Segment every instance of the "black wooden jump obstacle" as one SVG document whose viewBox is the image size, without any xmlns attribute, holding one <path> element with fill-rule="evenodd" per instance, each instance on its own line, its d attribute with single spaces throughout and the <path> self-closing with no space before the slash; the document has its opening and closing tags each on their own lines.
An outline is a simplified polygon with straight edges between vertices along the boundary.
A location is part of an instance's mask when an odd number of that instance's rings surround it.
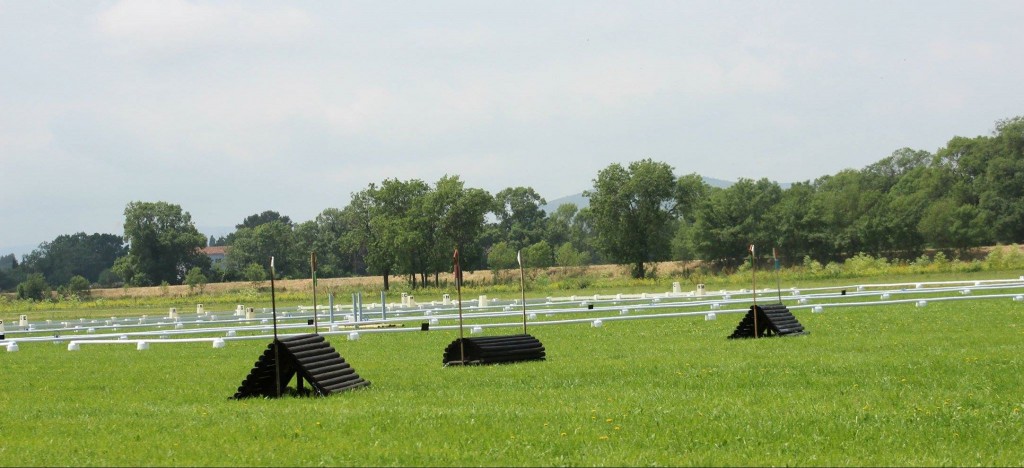
<svg viewBox="0 0 1024 468">
<path fill-rule="evenodd" d="M 453 259 L 453 271 L 458 294 L 459 325 L 460 337 L 447 346 L 444 352 L 443 361 L 443 366 L 464 365 L 477 365 L 506 363 L 523 361 L 544 360 L 546 356 L 545 348 L 538 339 L 526 333 L 527 317 L 526 313 L 525 280 L 521 254 L 517 252 L 517 261 L 520 265 L 523 308 L 523 333 L 514 335 L 468 338 L 463 337 L 462 297 L 461 292 L 461 270 L 459 259 L 458 249 L 455 249 Z M 430 326 L 425 324 L 423 330 L 428 330 Z"/>
<path fill-rule="evenodd" d="M 284 389 L 293 377 L 297 377 L 296 393 L 303 395 L 326 396 L 333 393 L 369 386 L 371 383 L 361 378 L 355 371 L 320 334 L 305 334 L 274 340 L 260 357 L 233 397 L 235 399 L 254 397 L 277 397 L 279 389 Z M 311 390 L 306 390 L 303 386 L 304 379 L 310 383 Z M 279 356 L 280 371 L 277 370 L 275 355 Z"/>
<path fill-rule="evenodd" d="M 538 339 L 528 334 L 518 334 L 514 335 L 467 338 L 459 338 L 448 345 L 444 352 L 443 362 L 444 366 L 453 365 L 474 365 L 503 363 L 523 361 L 544 360 L 546 355 L 544 346 Z"/>
<path fill-rule="evenodd" d="M 747 313 L 737 326 L 733 334 L 728 337 L 730 339 L 798 335 L 809 334 L 784 304 L 755 305 L 751 306 Z M 755 335 L 755 312 L 756 314 L 757 332 Z"/>
</svg>

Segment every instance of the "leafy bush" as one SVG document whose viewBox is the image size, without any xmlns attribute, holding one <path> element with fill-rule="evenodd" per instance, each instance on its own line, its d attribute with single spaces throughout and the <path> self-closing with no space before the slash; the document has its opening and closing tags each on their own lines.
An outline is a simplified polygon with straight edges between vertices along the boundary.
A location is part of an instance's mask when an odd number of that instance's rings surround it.
<svg viewBox="0 0 1024 468">
<path fill-rule="evenodd" d="M 74 275 L 69 281 L 65 289 L 65 294 L 62 294 L 63 297 L 71 298 L 84 299 L 89 297 L 91 285 L 87 279 L 80 275 Z"/>
<path fill-rule="evenodd" d="M 255 262 L 247 265 L 242 271 L 242 277 L 249 282 L 254 290 L 260 289 L 267 278 L 267 273 L 263 266 Z"/>
<path fill-rule="evenodd" d="M 113 270 L 108 268 L 100 272 L 98 279 L 98 284 L 103 287 L 107 288 L 116 286 L 123 281 Z"/>
<path fill-rule="evenodd" d="M 185 278 L 185 282 L 188 286 L 191 294 L 195 294 L 197 289 L 199 294 L 202 294 L 208 281 L 207 277 L 203 273 L 201 267 L 194 267 L 188 271 Z"/>
<path fill-rule="evenodd" d="M 843 273 L 847 276 L 855 276 L 860 277 L 882 275 L 888 273 L 890 266 L 889 261 L 882 257 L 876 258 L 864 253 L 859 253 L 853 257 L 846 260 L 843 265 L 844 266 Z"/>
<path fill-rule="evenodd" d="M 33 273 L 28 276 L 24 282 L 17 285 L 17 298 L 21 299 L 37 301 L 42 301 L 50 298 L 51 287 L 46 281 L 44 276 L 40 273 Z"/>
<path fill-rule="evenodd" d="M 1016 243 L 1007 247 L 996 247 L 987 255 L 984 261 L 985 268 L 991 270 L 1008 270 L 1024 268 L 1024 254 Z"/>
<path fill-rule="evenodd" d="M 555 262 L 552 248 L 547 242 L 542 240 L 525 248 L 522 253 L 524 258 L 525 267 L 536 268 L 544 268 L 552 266 Z"/>
<path fill-rule="evenodd" d="M 585 264 L 585 255 L 574 248 L 571 243 L 567 242 L 561 245 L 555 252 L 555 263 L 560 266 L 565 267 L 579 267 Z"/>
</svg>

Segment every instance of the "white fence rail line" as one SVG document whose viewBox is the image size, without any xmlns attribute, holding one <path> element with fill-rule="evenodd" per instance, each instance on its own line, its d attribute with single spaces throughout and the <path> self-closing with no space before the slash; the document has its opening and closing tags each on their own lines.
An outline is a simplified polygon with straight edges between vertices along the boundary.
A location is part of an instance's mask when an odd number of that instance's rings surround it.
<svg viewBox="0 0 1024 468">
<path fill-rule="evenodd" d="M 198 313 L 195 321 L 161 319 L 153 323 L 139 323 L 144 319 L 132 318 L 90 319 L 92 323 L 105 323 L 91 328 L 114 331 L 120 328 L 149 328 L 145 330 L 81 335 L 82 327 L 7 331 L 9 338 L 0 344 L 17 349 L 17 342 L 69 342 L 69 348 L 83 344 L 134 344 L 143 349 L 143 344 L 211 342 L 215 344 L 241 340 L 264 339 L 272 337 L 269 317 L 251 319 L 201 320 Z M 556 301 L 548 298 L 542 302 L 547 308 L 527 310 L 532 316 L 554 317 L 560 315 L 587 314 L 591 317 L 548 320 L 528 320 L 529 326 L 539 326 L 649 319 L 702 316 L 713 314 L 745 313 L 748 309 L 750 291 L 741 290 L 714 295 L 693 296 L 676 293 L 630 295 L 647 299 L 625 299 L 626 295 L 604 296 L 610 299 L 595 301 L 599 294 L 581 300 L 575 296 Z M 984 280 L 917 283 L 895 283 L 869 286 L 915 286 L 911 289 L 867 291 L 863 286 L 853 293 L 842 294 L 837 292 L 809 294 L 795 288 L 790 289 L 784 299 L 800 303 L 788 306 L 792 310 L 815 308 L 859 307 L 916 303 L 920 306 L 932 302 L 1012 298 L 1016 301 L 1024 301 L 1021 294 L 984 294 L 994 291 L 1024 287 L 1020 280 Z M 321 334 L 330 336 L 355 333 L 395 333 L 420 331 L 419 327 L 365 328 L 431 320 L 430 330 L 456 330 L 458 325 L 439 325 L 432 320 L 455 320 L 458 309 L 448 306 L 443 308 L 424 308 L 394 311 L 403 315 L 382 320 L 352 321 L 321 322 Z M 494 306 L 465 308 L 463 318 L 469 322 L 507 317 L 522 317 L 519 301 L 490 301 Z M 280 312 L 278 332 L 311 331 L 306 322 L 313 314 L 296 316 L 288 312 Z M 522 321 L 503 323 L 475 323 L 482 329 L 491 328 L 522 327 Z M 648 313 L 652 311 L 686 309 L 699 307 L 710 308 L 710 310 Z M 12 334 L 50 333 L 55 331 L 56 336 L 30 336 L 11 338 Z M 925 299 L 891 299 L 896 295 L 930 295 Z M 890 298 L 871 301 L 858 300 L 882 295 Z M 776 295 L 761 293 L 768 301 L 776 300 Z M 743 308 L 721 308 L 743 303 Z M 830 287 L 815 289 L 833 291 L 842 289 Z M 212 311 L 205 315 L 232 314 Z M 839 298 L 841 302 L 816 302 Z M 957 296 L 933 296 L 955 292 Z M 946 286 L 925 288 L 924 284 Z M 289 309 L 296 311 L 306 309 L 301 306 Z M 117 320 L 134 323 L 112 324 Z M 238 332 L 258 334 L 238 336 Z M 187 337 L 193 335 L 213 335 L 220 336 Z M 175 329 L 152 329 L 171 326 Z M 87 319 L 80 319 L 79 324 L 84 324 Z M 60 336 L 61 331 L 72 334 Z M 614 311 L 615 315 L 601 315 Z M 806 304 L 813 299 L 815 304 Z"/>
</svg>

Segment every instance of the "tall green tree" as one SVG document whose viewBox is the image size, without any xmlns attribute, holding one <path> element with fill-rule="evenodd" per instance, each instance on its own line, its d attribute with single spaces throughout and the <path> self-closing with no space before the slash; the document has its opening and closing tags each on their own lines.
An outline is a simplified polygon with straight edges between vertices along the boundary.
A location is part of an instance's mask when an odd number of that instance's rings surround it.
<svg viewBox="0 0 1024 468">
<path fill-rule="evenodd" d="M 297 249 L 301 252 L 317 252 L 318 276 L 323 277 L 335 277 L 351 275 L 354 269 L 353 252 L 346 248 L 344 240 L 352 228 L 349 224 L 350 220 L 343 211 L 335 208 L 326 208 L 315 219 L 295 225 L 294 232 L 294 239 Z"/>
<path fill-rule="evenodd" d="M 972 248 L 984 244 L 989 232 L 985 223 L 979 221 L 981 214 L 976 205 L 958 203 L 951 197 L 944 197 L 928 204 L 921 215 L 917 228 L 926 242 L 934 248 L 953 248 L 961 253 L 965 253 Z"/>
<path fill-rule="evenodd" d="M 1024 116 L 998 121 L 992 137 L 986 140 L 981 157 L 985 159 L 985 171 L 981 180 L 976 184 L 979 200 L 979 208 L 990 223 L 994 240 L 1003 243 L 1015 243 L 1024 242 Z"/>
<path fill-rule="evenodd" d="M 806 257 L 810 257 L 821 262 L 830 261 L 833 252 L 832 239 L 821 204 L 814 203 L 817 195 L 815 184 L 808 182 L 797 182 L 781 193 L 780 201 L 769 211 L 769 222 L 775 223 L 778 237 L 772 243 L 784 260 L 799 261 Z"/>
<path fill-rule="evenodd" d="M 17 289 L 17 298 L 24 299 L 38 301 L 48 300 L 51 296 L 51 288 L 44 277 L 41 273 L 32 273 L 27 276 L 26 280 L 18 284 Z"/>
<path fill-rule="evenodd" d="M 693 260 L 697 254 L 693 239 L 694 233 L 694 224 L 697 213 L 713 189 L 695 172 L 681 177 L 676 181 L 673 212 L 675 219 L 671 228 L 673 235 L 671 242 L 672 258 L 679 260 Z"/>
<path fill-rule="evenodd" d="M 296 224 L 287 216 L 281 215 L 278 211 L 267 210 L 260 213 L 253 214 L 248 216 L 240 223 L 235 225 L 236 231 L 219 238 L 215 239 L 211 236 L 209 242 L 209 246 L 229 246 L 233 245 L 238 230 L 255 228 L 261 225 L 276 221 L 293 228 Z"/>
<path fill-rule="evenodd" d="M 381 209 L 373 221 L 374 227 L 383 238 L 386 246 L 394 252 L 395 272 L 410 278 L 410 283 L 415 287 L 417 274 L 423 274 L 431 261 L 434 248 L 433 242 L 436 232 L 436 221 L 431 215 L 427 200 L 431 187 L 422 180 L 416 179 L 405 181 L 390 179 L 382 182 L 380 190 L 376 192 Z"/>
<path fill-rule="evenodd" d="M 521 254 L 528 267 L 533 268 L 546 268 L 555 264 L 555 251 L 546 241 L 542 240 L 521 250 Z"/>
<path fill-rule="evenodd" d="M 503 190 L 494 195 L 494 205 L 493 212 L 496 216 L 498 233 L 495 238 L 508 242 L 514 249 L 520 249 L 533 244 L 542 239 L 544 235 L 546 214 L 541 207 L 547 202 L 531 187 L 510 187 Z"/>
<path fill-rule="evenodd" d="M 383 276 L 384 290 L 389 290 L 389 277 L 394 269 L 396 262 L 394 252 L 389 249 L 383 234 L 375 229 L 375 219 L 383 209 L 376 194 L 380 190 L 375 183 L 371 183 L 366 189 L 352 194 L 352 198 L 349 204 L 344 210 L 353 228 L 345 237 L 346 249 L 363 260 L 367 273 Z"/>
<path fill-rule="evenodd" d="M 66 284 L 73 276 L 80 275 L 92 282 L 98 281 L 100 273 L 113 265 L 115 260 L 128 252 L 121 236 L 99 233 L 87 235 L 83 232 L 70 235 L 61 235 L 50 242 L 44 242 L 24 259 L 24 265 L 28 270 L 41 273 L 50 281 L 56 284 Z"/>
<path fill-rule="evenodd" d="M 559 246 L 572 241 L 572 222 L 578 210 L 577 205 L 570 203 L 565 203 L 560 205 L 552 212 L 548 216 L 545 231 L 544 239 L 551 245 L 557 245 Z"/>
<path fill-rule="evenodd" d="M 673 195 L 675 204 L 673 208 L 675 216 L 684 222 L 688 223 L 692 223 L 700 206 L 707 198 L 713 189 L 703 179 L 701 176 L 695 173 L 691 173 L 680 177 L 676 182 L 674 193 Z"/>
<path fill-rule="evenodd" d="M 268 210 L 260 213 L 251 215 L 245 218 L 240 224 L 236 225 L 236 229 L 251 228 L 277 221 L 287 226 L 291 226 L 294 224 L 288 216 L 284 216 L 276 211 Z"/>
<path fill-rule="evenodd" d="M 645 263 L 667 259 L 670 252 L 670 225 L 672 204 L 676 183 L 672 168 L 667 164 L 645 159 L 630 163 L 628 169 L 616 163 L 600 171 L 594 182 L 594 189 L 584 193 L 590 200 L 598 246 L 614 262 L 632 264 L 632 274 L 636 279 L 646 276 Z"/>
<path fill-rule="evenodd" d="M 769 219 L 771 211 L 782 197 L 782 190 L 776 183 L 763 178 L 755 182 L 750 179 L 741 179 L 736 183 L 727 188 L 713 190 L 697 212 L 693 235 L 694 246 L 705 260 L 737 264 L 743 261 L 750 244 L 760 246 L 763 252 L 771 252 L 764 249 L 781 244 L 777 224 Z"/>
<path fill-rule="evenodd" d="M 275 272 L 282 276 L 289 277 L 304 277 L 308 276 L 304 253 L 295 248 L 293 240 L 293 230 L 291 226 L 279 220 L 275 220 L 249 228 L 243 228 L 236 231 L 234 241 L 225 258 L 229 270 L 241 273 L 250 264 L 264 265 L 269 273 L 269 261 L 272 256 L 275 260 Z"/>
<path fill-rule="evenodd" d="M 6 255 L 0 256 L 0 271 L 9 271 L 13 269 L 19 265 L 14 254 L 12 253 Z"/>
<path fill-rule="evenodd" d="M 595 245 L 590 213 L 590 209 L 586 207 L 581 209 L 572 203 L 565 203 L 560 205 L 548 216 L 544 240 L 551 246 L 567 253 L 572 252 L 571 261 L 564 265 L 556 261 L 560 266 L 580 266 L 594 263 L 598 257 L 597 249 Z M 567 243 L 570 248 L 565 248 Z"/>
<path fill-rule="evenodd" d="M 200 267 L 194 267 L 186 273 L 185 282 L 188 286 L 191 293 L 195 293 L 202 294 L 208 281 L 208 279 Z"/>
<path fill-rule="evenodd" d="M 353 194 L 348 210 L 353 229 L 347 237 L 346 244 L 355 251 L 364 252 L 363 256 L 368 272 L 382 276 L 385 290 L 390 288 L 390 274 L 411 274 L 417 264 L 430 253 L 427 237 L 415 228 L 424 222 L 424 197 L 429 191 L 429 186 L 420 180 L 402 181 L 388 178 L 379 185 L 372 183 L 363 191 Z"/>
<path fill-rule="evenodd" d="M 822 215 L 831 238 L 831 251 L 837 256 L 851 256 L 859 252 L 867 252 L 874 243 L 873 238 L 879 234 L 877 227 L 872 226 L 868 214 L 872 208 L 882 202 L 884 194 L 872 186 L 859 170 L 847 169 L 832 175 L 822 177 L 815 181 L 816 195 L 813 202 Z"/>
<path fill-rule="evenodd" d="M 129 246 L 128 260 L 114 264 L 132 267 L 114 271 L 130 284 L 141 286 L 159 284 L 164 281 L 174 284 L 181 284 L 187 271 L 193 267 L 209 268 L 209 258 L 200 251 L 206 241 L 205 236 L 197 231 L 190 214 L 177 205 L 164 202 L 130 202 L 125 209 L 124 237 Z"/>
<path fill-rule="evenodd" d="M 492 279 L 495 284 L 505 281 L 508 278 L 503 278 L 502 272 L 516 266 L 516 257 L 517 251 L 511 247 L 508 243 L 502 241 L 491 246 L 488 252 L 487 263 L 489 268 L 492 272 Z"/>
<path fill-rule="evenodd" d="M 464 265 L 470 265 L 474 268 L 481 268 L 485 263 L 483 246 L 479 242 L 486 225 L 486 215 L 492 208 L 494 201 L 489 193 L 479 188 L 467 188 L 458 176 L 446 176 L 436 183 L 429 202 L 433 216 L 437 221 L 436 249 L 433 266 L 435 274 L 435 283 L 439 282 L 436 274 L 441 271 L 449 271 L 451 267 L 452 250 L 456 248 L 460 251 L 460 260 Z"/>
</svg>

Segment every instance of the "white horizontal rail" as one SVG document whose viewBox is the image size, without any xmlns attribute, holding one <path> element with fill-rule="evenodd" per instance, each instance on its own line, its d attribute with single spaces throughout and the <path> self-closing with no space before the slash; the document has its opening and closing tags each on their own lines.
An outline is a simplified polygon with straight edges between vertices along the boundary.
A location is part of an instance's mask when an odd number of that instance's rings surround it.
<svg viewBox="0 0 1024 468">
<path fill-rule="evenodd" d="M 132 327 L 145 327 L 151 330 L 120 333 L 104 333 L 92 335 L 32 336 L 0 340 L 0 345 L 18 342 L 65 342 L 80 344 L 112 344 L 222 342 L 270 338 L 271 324 L 243 325 L 255 321 L 266 322 L 267 318 L 253 319 L 240 318 L 236 320 L 181 322 L 159 322 L 152 324 L 136 324 Z M 603 322 L 697 316 L 713 313 L 724 314 L 747 312 L 751 291 L 738 291 L 735 298 L 724 294 L 721 299 L 702 297 L 675 297 L 667 301 L 665 296 L 649 297 L 646 302 L 623 304 L 628 301 L 611 300 L 612 305 L 596 307 L 566 307 L 529 310 L 530 314 L 550 316 L 573 314 L 594 314 L 589 317 L 554 320 L 528 320 L 528 326 L 543 326 L 593 322 L 598 319 Z M 1024 283 L 1017 280 L 984 280 L 980 281 L 952 281 L 921 283 L 893 283 L 873 286 L 903 286 L 914 285 L 914 289 L 859 291 L 843 295 L 839 293 L 797 294 L 794 287 L 784 299 L 793 300 L 845 299 L 840 302 L 789 305 L 790 309 L 797 310 L 811 308 L 861 307 L 918 303 L 921 299 L 887 299 L 871 301 L 856 300 L 871 296 L 906 294 L 942 294 L 956 292 L 959 296 L 930 296 L 925 299 L 935 302 L 1012 298 L 1016 300 L 1024 299 L 1020 294 L 981 294 L 985 292 L 1024 287 Z M 423 315 L 394 317 L 386 320 L 331 322 L 321 322 L 319 327 L 330 329 L 318 332 L 324 335 L 339 335 L 351 333 L 395 333 L 421 331 L 418 327 L 365 328 L 409 322 L 421 322 L 428 319 L 452 320 L 458 317 L 456 309 L 427 310 L 409 311 Z M 480 308 L 463 314 L 464 319 L 476 320 L 523 316 L 521 309 L 514 310 L 507 306 L 502 306 L 506 310 L 493 312 Z M 306 317 L 292 317 L 283 320 L 303 320 L 298 323 L 277 323 L 279 336 L 293 336 L 284 333 L 310 329 Z M 476 323 L 474 327 L 487 328 L 521 327 L 523 323 L 518 321 L 505 323 Z M 646 313 L 650 311 L 711 306 L 712 310 Z M 456 330 L 459 326 L 430 324 L 429 330 Z M 545 305 L 567 305 L 581 302 L 572 300 L 563 302 L 546 301 Z M 918 288 L 917 284 L 946 285 L 938 288 Z M 197 334 L 220 334 L 215 337 L 186 337 Z M 743 308 L 725 309 L 721 306 L 744 304 Z M 151 329 L 160 326 L 178 326 L 182 329 Z M 623 313 L 614 315 L 595 316 L 615 310 Z M 183 328 L 187 324 L 208 326 L 195 328 Z M 777 295 L 765 294 L 768 300 L 776 299 Z M 974 286 L 969 288 L 950 286 L 954 284 Z M 255 332 L 263 334 L 236 335 L 240 332 L 247 333 Z M 343 325 L 347 330 L 329 330 Z M 37 330 L 33 333 L 49 332 L 53 330 Z M 72 331 L 65 327 L 59 331 Z M 581 304 L 593 304 L 589 300 Z"/>
</svg>

